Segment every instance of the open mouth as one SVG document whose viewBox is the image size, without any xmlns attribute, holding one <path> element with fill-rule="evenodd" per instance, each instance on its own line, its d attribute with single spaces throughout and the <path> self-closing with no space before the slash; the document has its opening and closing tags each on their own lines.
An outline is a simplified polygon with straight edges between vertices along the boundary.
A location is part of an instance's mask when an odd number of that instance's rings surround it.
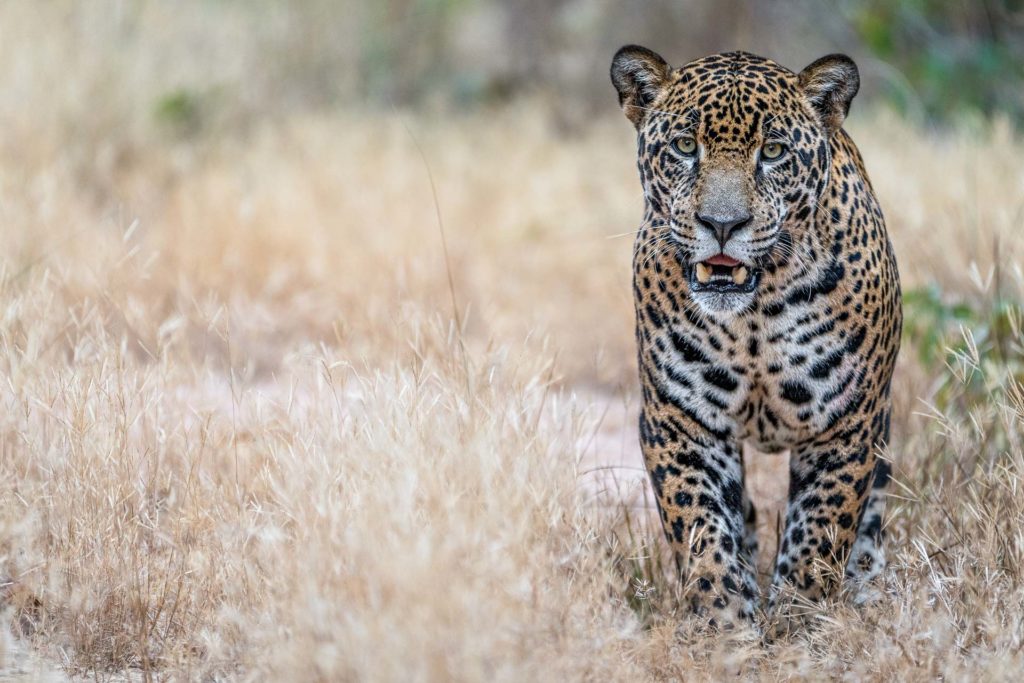
<svg viewBox="0 0 1024 683">
<path fill-rule="evenodd" d="M 756 288 L 761 273 L 760 269 L 752 267 L 724 254 L 719 254 L 709 259 L 689 266 L 687 275 L 691 291 L 696 292 L 709 292 L 725 294 L 730 293 L 750 293 Z"/>
</svg>

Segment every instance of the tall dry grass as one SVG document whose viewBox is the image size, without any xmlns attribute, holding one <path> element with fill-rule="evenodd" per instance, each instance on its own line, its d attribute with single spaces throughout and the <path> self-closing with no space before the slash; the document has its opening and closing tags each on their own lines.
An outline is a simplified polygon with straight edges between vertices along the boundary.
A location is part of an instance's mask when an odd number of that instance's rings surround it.
<svg viewBox="0 0 1024 683">
<path fill-rule="evenodd" d="M 769 645 L 748 632 L 709 640 L 687 623 L 663 560 L 660 532 L 646 511 L 632 422 L 635 402 L 628 237 L 641 211 L 630 126 L 614 111 L 572 136 L 549 127 L 531 103 L 473 114 L 284 111 L 239 127 L 169 131 L 140 103 L 161 93 L 156 57 L 133 60 L 87 40 L 79 62 L 60 47 L 67 23 L 46 34 L 25 4 L 3 7 L 0 15 L 35 27 L 36 52 L 0 20 L 0 65 L 22 79 L 2 108 L 10 123 L 0 133 L 0 598 L 0 673 L 28 677 L 296 680 L 631 680 L 807 677 L 864 680 L 1014 680 L 1024 663 L 1024 495 L 1021 287 L 1024 142 L 1004 126 L 942 132 L 918 130 L 880 112 L 855 112 L 851 123 L 887 215 L 908 292 L 936 284 L 939 292 L 908 308 L 908 334 L 896 381 L 888 570 L 877 603 L 856 608 L 842 597 L 811 609 L 809 628 Z M 774 458 L 759 464 L 768 545 L 785 471 Z M 89 98 L 102 74 L 141 73 L 109 102 Z M 55 88 L 38 79 L 65 64 L 78 88 Z"/>
</svg>

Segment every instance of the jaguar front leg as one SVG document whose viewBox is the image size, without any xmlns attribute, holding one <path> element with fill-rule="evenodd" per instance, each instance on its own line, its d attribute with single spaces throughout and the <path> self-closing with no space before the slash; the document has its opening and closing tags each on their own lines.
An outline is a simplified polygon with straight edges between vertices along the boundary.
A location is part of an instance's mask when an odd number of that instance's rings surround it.
<svg viewBox="0 0 1024 683">
<path fill-rule="evenodd" d="M 728 438 L 710 432 L 694 420 L 674 411 L 661 410 L 656 414 L 644 413 L 641 418 L 641 439 L 645 458 L 659 505 L 663 526 L 675 558 L 686 598 L 696 613 L 708 617 L 710 625 L 727 628 L 752 620 L 757 592 L 754 569 L 746 551 L 742 462 L 738 445 Z"/>
<path fill-rule="evenodd" d="M 860 604 L 869 602 L 878 597 L 879 593 L 874 584 L 876 579 L 885 568 L 886 562 L 883 545 L 883 527 L 887 485 L 890 478 L 891 464 L 879 457 L 875 464 L 872 487 L 862 513 L 857 535 L 846 568 L 846 577 L 856 588 L 855 601 Z"/>
<path fill-rule="evenodd" d="M 789 498 L 784 533 L 780 543 L 773 580 L 769 607 L 784 621 L 791 615 L 790 602 L 801 599 L 816 601 L 831 593 L 844 576 L 848 560 L 854 547 L 872 484 L 875 465 L 875 440 L 847 431 L 841 438 L 804 444 L 794 449 L 791 454 Z M 787 590 L 795 591 L 792 595 L 786 595 Z"/>
</svg>

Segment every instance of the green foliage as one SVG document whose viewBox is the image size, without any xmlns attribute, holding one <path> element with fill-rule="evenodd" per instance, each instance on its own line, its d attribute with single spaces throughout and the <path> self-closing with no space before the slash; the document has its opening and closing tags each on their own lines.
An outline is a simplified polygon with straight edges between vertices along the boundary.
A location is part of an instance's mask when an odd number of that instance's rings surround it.
<svg viewBox="0 0 1024 683">
<path fill-rule="evenodd" d="M 850 22 L 868 50 L 880 59 L 898 69 L 907 82 L 890 84 L 888 96 L 896 106 L 903 109 L 917 108 L 933 119 L 946 120 L 962 115 L 1006 113 L 1018 122 L 1024 121 L 1024 105 L 1020 85 L 1024 77 L 1024 37 L 1015 26 L 1023 4 L 1020 0 L 981 0 L 969 3 L 954 3 L 937 0 L 858 0 L 847 5 Z"/>
<path fill-rule="evenodd" d="M 929 368 L 945 362 L 953 334 L 959 336 L 960 327 L 976 321 L 977 313 L 969 304 L 962 302 L 948 303 L 942 299 L 942 292 L 938 286 L 934 285 L 905 292 L 903 296 L 904 312 L 904 345 L 916 354 L 918 361 Z"/>
<path fill-rule="evenodd" d="M 1008 421 L 994 409 L 1000 402 L 995 399 L 1024 385 L 1024 302 L 998 295 L 977 303 L 945 300 L 937 286 L 907 292 L 904 296 L 904 353 L 914 353 L 917 360 L 938 379 L 931 402 L 936 410 L 944 415 L 961 417 L 978 426 L 987 436 L 987 449 L 990 455 L 998 454 L 1010 440 Z"/>
<path fill-rule="evenodd" d="M 166 94 L 158 99 L 154 107 L 154 117 L 159 124 L 178 134 L 194 134 L 201 129 L 203 121 L 203 108 L 198 94 L 185 89 L 177 89 Z"/>
</svg>

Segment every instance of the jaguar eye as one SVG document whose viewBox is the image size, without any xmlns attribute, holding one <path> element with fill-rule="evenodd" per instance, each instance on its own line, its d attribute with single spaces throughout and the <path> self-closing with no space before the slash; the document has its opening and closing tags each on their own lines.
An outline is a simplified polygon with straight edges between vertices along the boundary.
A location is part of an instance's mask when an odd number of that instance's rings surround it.
<svg viewBox="0 0 1024 683">
<path fill-rule="evenodd" d="M 672 146 L 675 151 L 681 155 L 686 156 L 691 156 L 695 154 L 697 149 L 697 143 L 694 137 L 686 135 L 688 136 L 683 136 L 673 141 Z"/>
<path fill-rule="evenodd" d="M 783 156 L 786 150 L 785 145 L 775 142 L 769 142 L 762 147 L 761 152 L 761 158 L 767 160 L 776 160 Z"/>
</svg>

